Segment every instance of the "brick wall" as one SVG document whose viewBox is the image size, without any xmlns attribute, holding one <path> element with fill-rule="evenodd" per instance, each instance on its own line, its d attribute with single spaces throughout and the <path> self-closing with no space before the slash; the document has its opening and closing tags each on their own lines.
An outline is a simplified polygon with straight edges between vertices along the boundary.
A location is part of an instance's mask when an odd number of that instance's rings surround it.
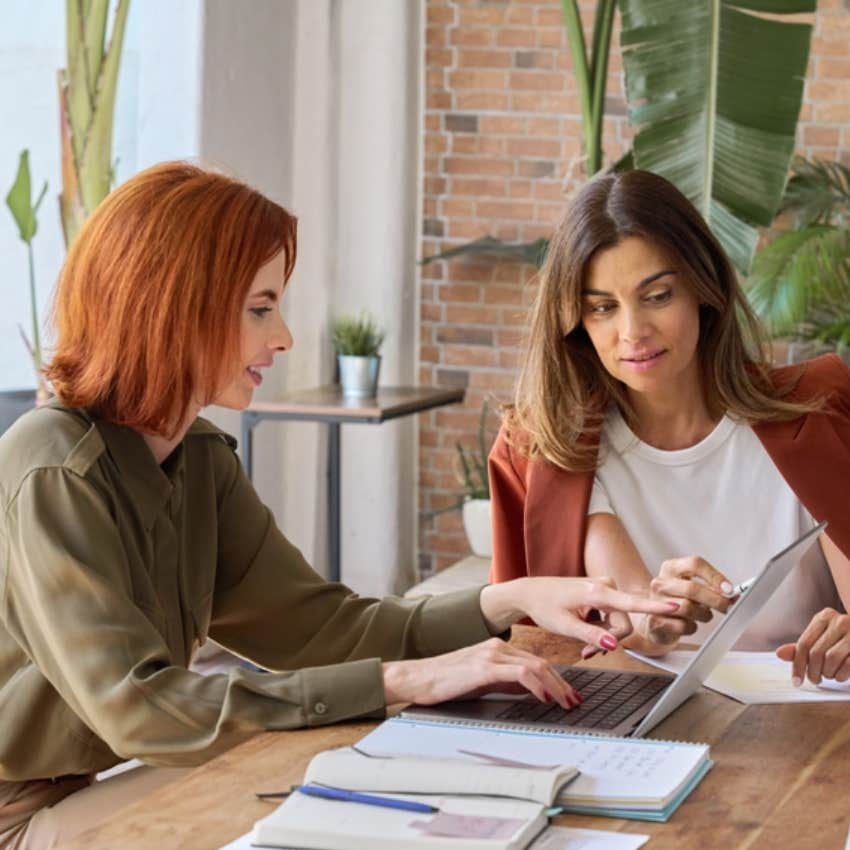
<svg viewBox="0 0 850 850">
<path fill-rule="evenodd" d="M 558 0 L 427 0 L 424 202 L 422 257 L 487 234 L 510 240 L 530 241 L 549 234 L 562 213 L 571 178 L 580 173 L 580 109 Z M 511 397 L 522 334 L 533 289 L 534 268 L 513 262 L 466 259 L 423 266 L 420 340 L 421 382 L 467 387 L 466 404 L 422 415 L 420 423 L 420 566 L 424 573 L 440 569 L 469 553 L 458 511 L 431 515 L 458 498 L 455 442 L 472 443 L 483 399 L 491 398 L 491 408 Z M 797 150 L 806 155 L 850 162 L 850 0 L 819 0 Z M 618 36 L 615 30 L 610 61 L 603 148 L 607 162 L 615 160 L 628 148 L 631 132 L 626 119 Z M 595 2 L 580 3 L 586 27 L 591 25 Z M 499 422 L 494 413 L 490 422 L 494 434 Z"/>
</svg>

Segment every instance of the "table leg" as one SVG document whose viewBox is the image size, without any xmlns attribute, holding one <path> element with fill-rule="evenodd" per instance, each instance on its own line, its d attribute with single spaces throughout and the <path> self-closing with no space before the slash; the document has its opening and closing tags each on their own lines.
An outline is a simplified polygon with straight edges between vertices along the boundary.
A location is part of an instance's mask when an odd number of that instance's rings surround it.
<svg viewBox="0 0 850 850">
<path fill-rule="evenodd" d="M 340 505 L 340 423 L 330 422 L 328 427 L 327 497 L 328 517 L 328 547 L 329 577 L 330 581 L 339 582 L 341 575 Z"/>
</svg>

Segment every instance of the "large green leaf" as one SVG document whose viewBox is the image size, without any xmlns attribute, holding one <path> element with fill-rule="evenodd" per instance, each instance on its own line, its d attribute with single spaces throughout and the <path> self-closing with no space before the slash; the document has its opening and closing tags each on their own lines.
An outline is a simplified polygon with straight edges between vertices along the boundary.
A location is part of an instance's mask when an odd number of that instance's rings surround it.
<svg viewBox="0 0 850 850">
<path fill-rule="evenodd" d="M 19 230 L 20 237 L 27 245 L 31 242 L 37 231 L 37 213 L 47 189 L 47 182 L 44 183 L 37 200 L 33 204 L 31 194 L 31 181 L 29 165 L 29 150 L 23 150 L 20 155 L 18 168 L 15 180 L 6 197 L 6 202 Z"/>
<path fill-rule="evenodd" d="M 759 16 L 763 12 L 775 15 L 814 11 L 816 0 L 619 0 L 622 17 L 621 37 L 631 122 L 639 129 L 634 140 L 635 166 L 667 177 L 687 195 L 704 216 L 739 269 L 747 272 L 757 239 L 756 225 L 770 225 L 780 204 L 788 173 L 809 51 L 811 26 Z"/>
</svg>

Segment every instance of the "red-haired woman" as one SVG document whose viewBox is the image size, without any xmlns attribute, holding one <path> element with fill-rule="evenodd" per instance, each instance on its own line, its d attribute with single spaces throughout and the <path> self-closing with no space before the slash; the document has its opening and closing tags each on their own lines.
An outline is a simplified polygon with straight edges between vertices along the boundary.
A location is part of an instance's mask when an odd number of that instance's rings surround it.
<svg viewBox="0 0 850 850">
<path fill-rule="evenodd" d="M 494 516 L 493 580 L 502 581 L 521 575 L 612 575 L 622 588 L 653 591 L 681 601 L 679 612 L 667 617 L 641 617 L 631 642 L 647 652 L 663 653 L 731 603 L 732 583 L 749 579 L 772 556 L 823 519 L 829 528 L 748 629 L 746 640 L 751 649 L 774 650 L 793 663 L 792 680 L 850 679 L 850 617 L 840 609 L 850 604 L 850 371 L 835 354 L 795 367 L 769 369 L 759 329 L 723 249 L 691 203 L 669 181 L 644 171 L 598 177 L 581 190 L 556 231 L 542 275 L 517 394 L 489 460 Z"/>
<path fill-rule="evenodd" d="M 230 438 L 197 415 L 209 403 L 244 409 L 275 354 L 290 349 L 293 339 L 279 309 L 296 256 L 296 221 L 285 210 L 239 182 L 181 162 L 144 171 L 111 194 L 87 222 L 67 256 L 56 294 L 57 346 L 48 372 L 57 399 L 21 419 L 0 441 L 0 848 L 50 848 L 174 775 L 165 768 L 199 764 L 257 732 L 383 716 L 386 704 L 407 701 L 432 703 L 496 684 L 522 686 L 541 699 L 576 704 L 576 694 L 550 666 L 496 638 L 523 614 L 555 630 L 606 648 L 628 629 L 627 609 L 662 613 L 676 604 L 629 597 L 604 581 L 558 579 L 524 580 L 415 602 L 365 599 L 319 577 L 282 535 L 243 473 Z M 225 675 L 200 676 L 187 669 L 197 646 L 209 637 L 275 673 L 236 669 Z M 150 765 L 92 785 L 92 775 L 133 756 Z M 590 625 L 580 618 L 590 607 L 610 612 L 609 628 Z"/>
</svg>

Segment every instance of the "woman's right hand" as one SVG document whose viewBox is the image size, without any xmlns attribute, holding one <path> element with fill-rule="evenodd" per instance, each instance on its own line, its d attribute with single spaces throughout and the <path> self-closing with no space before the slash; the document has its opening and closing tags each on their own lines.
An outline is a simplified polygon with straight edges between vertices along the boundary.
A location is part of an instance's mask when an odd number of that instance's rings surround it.
<svg viewBox="0 0 850 850">
<path fill-rule="evenodd" d="M 714 611 L 726 612 L 734 600 L 732 583 L 708 562 L 697 556 L 688 556 L 663 561 L 659 574 L 650 581 L 650 598 L 675 600 L 680 603 L 677 611 L 664 615 L 653 614 L 645 615 L 638 624 L 636 632 L 650 644 L 660 649 L 669 650 L 684 636 L 695 633 L 698 623 L 711 621 Z"/>
<path fill-rule="evenodd" d="M 565 709 L 573 708 L 581 702 L 580 696 L 552 666 L 537 656 L 512 646 L 499 638 L 492 638 L 480 643 L 438 656 L 419 659 L 387 662 L 383 664 L 385 699 L 386 704 L 415 702 L 424 705 L 435 704 L 446 700 L 476 696 L 489 691 L 514 692 L 529 692 L 543 702 L 555 701 Z"/>
</svg>

